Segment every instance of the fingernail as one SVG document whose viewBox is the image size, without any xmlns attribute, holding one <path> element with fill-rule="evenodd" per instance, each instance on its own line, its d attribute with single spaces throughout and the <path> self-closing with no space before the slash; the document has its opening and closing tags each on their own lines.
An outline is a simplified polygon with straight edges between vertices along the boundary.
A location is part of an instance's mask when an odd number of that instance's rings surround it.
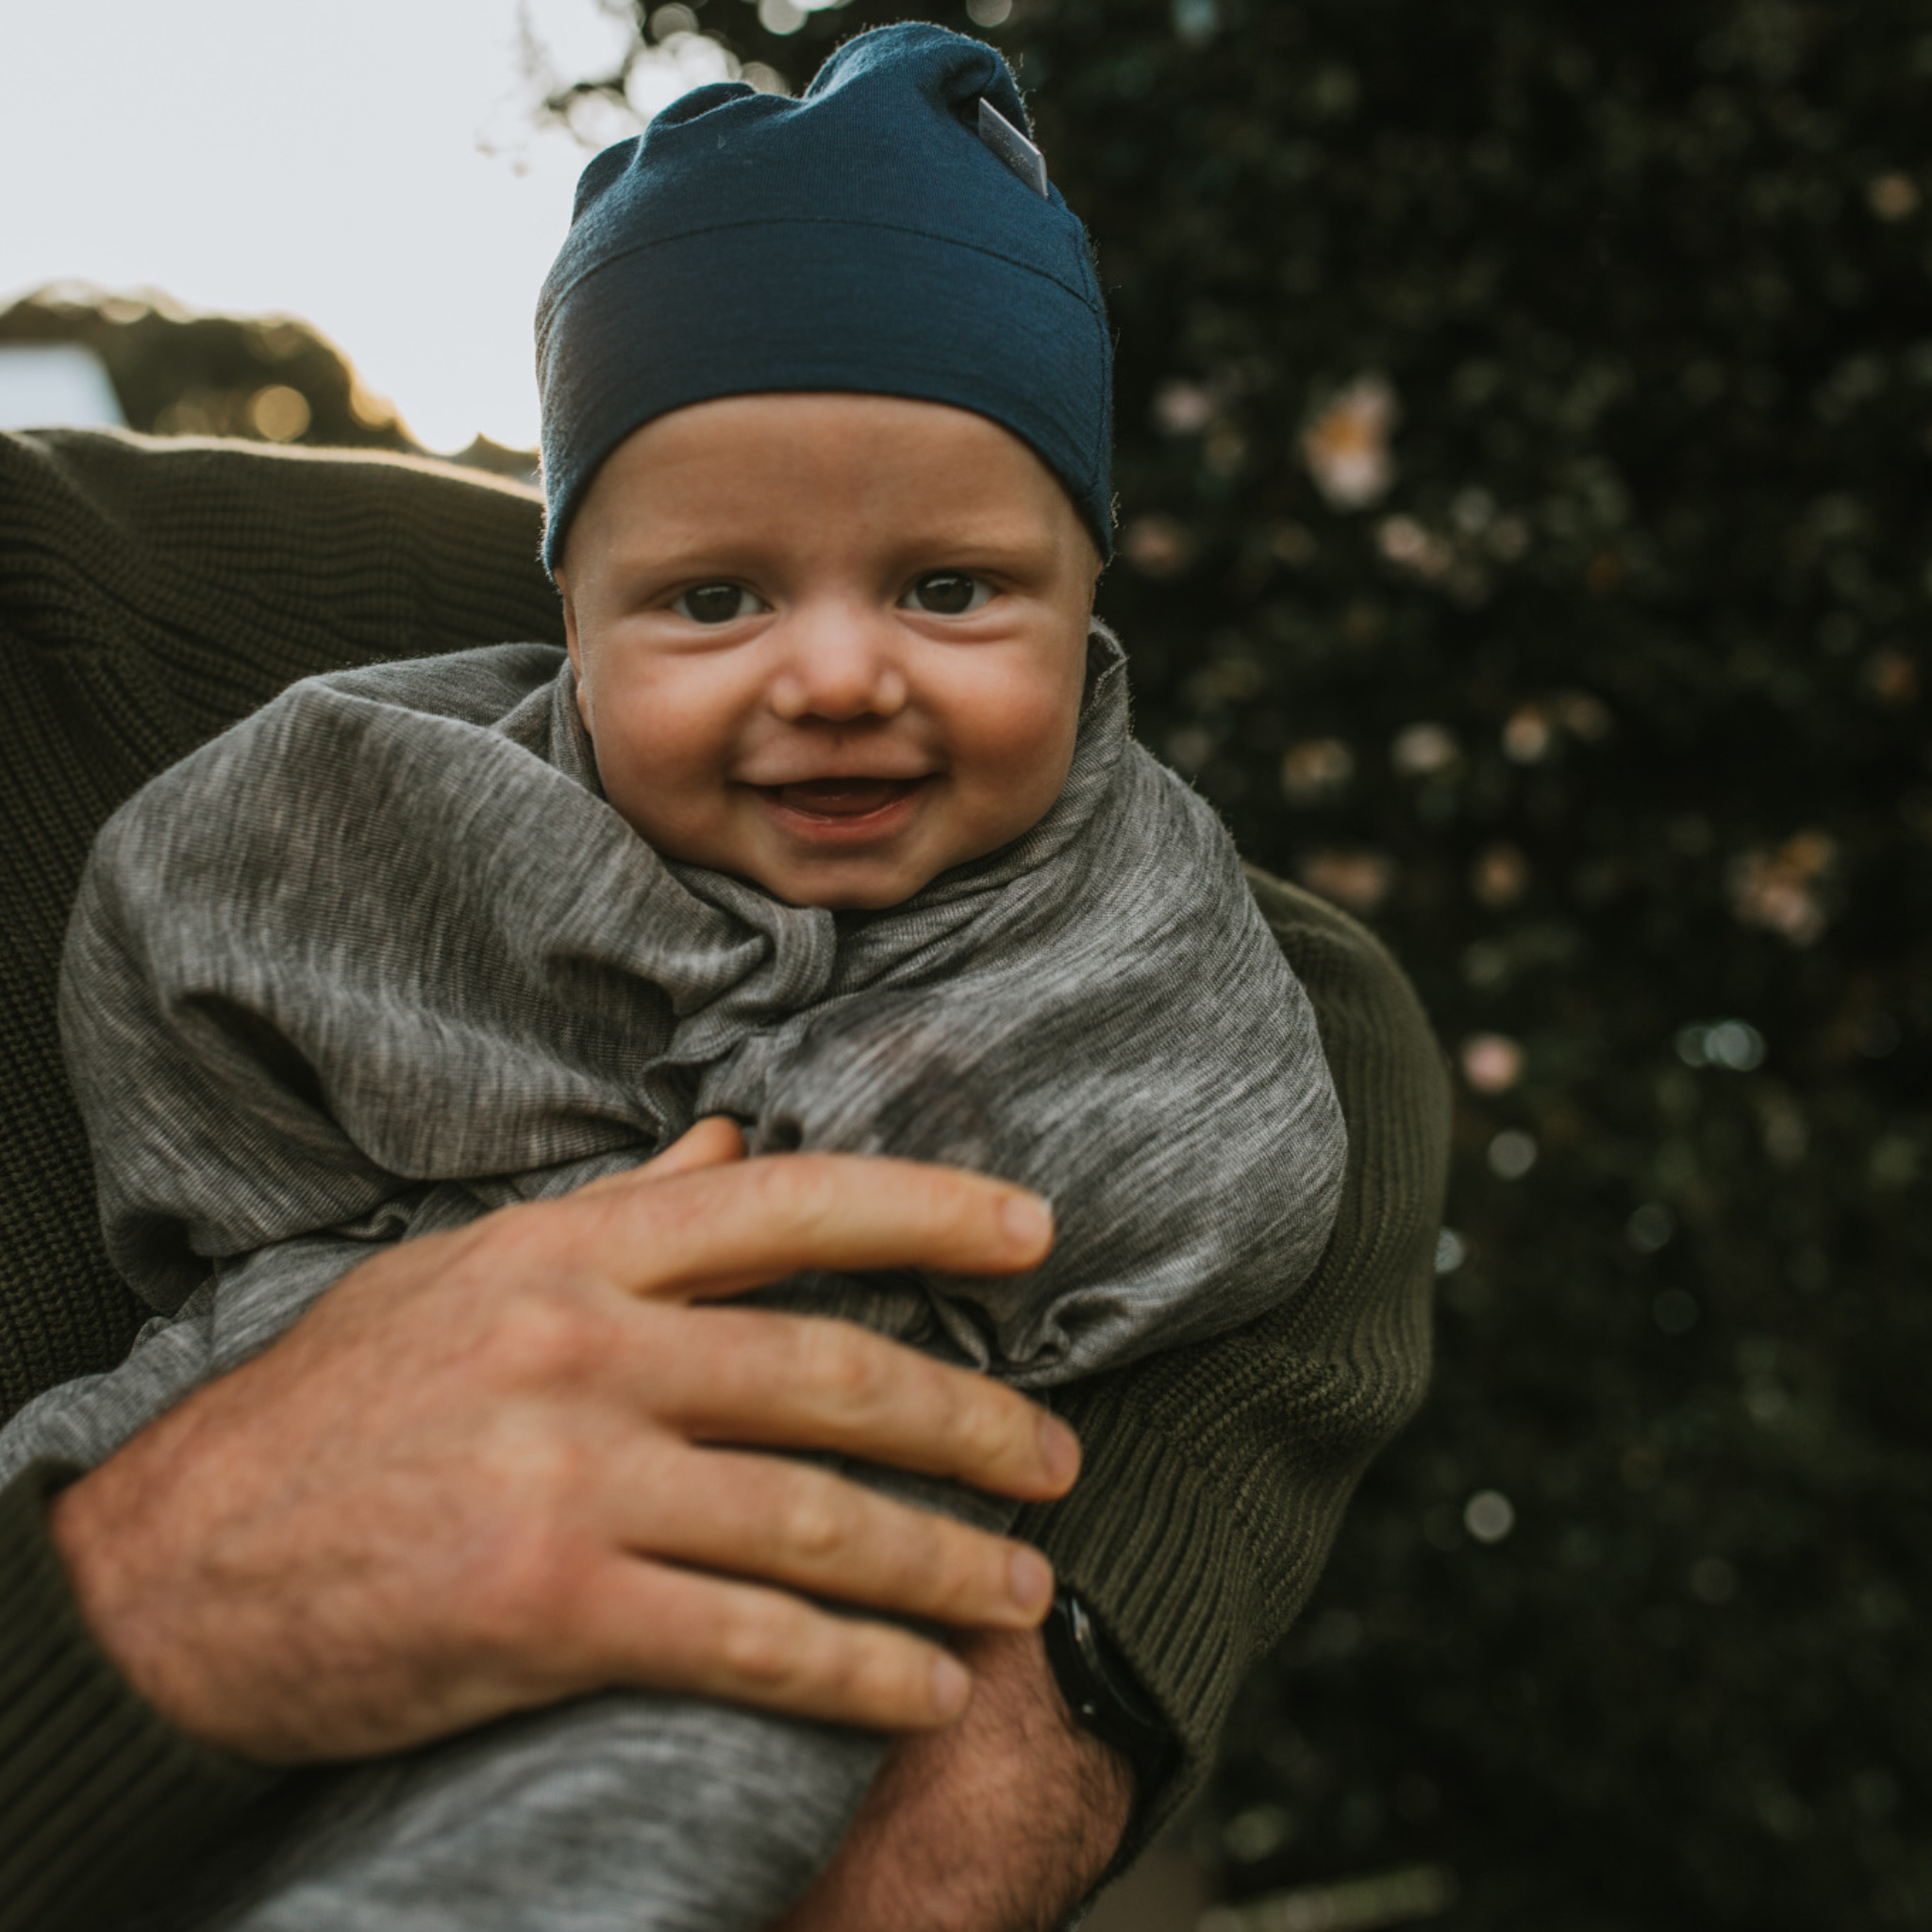
<svg viewBox="0 0 1932 1932">
<path fill-rule="evenodd" d="M 1055 1416 L 1042 1411 L 1039 1423 L 1039 1438 L 1041 1458 L 1052 1480 L 1062 1487 L 1071 1485 L 1078 1471 L 1081 1453 L 1078 1438 L 1069 1426 Z"/>
<path fill-rule="evenodd" d="M 1002 1210 L 1006 1229 L 1017 1243 L 1030 1249 L 1051 1241 L 1055 1225 L 1052 1208 L 1046 1201 L 1032 1193 L 1014 1193 L 1007 1198 Z"/>
<path fill-rule="evenodd" d="M 1025 1545 L 1018 1545 L 1009 1557 L 1009 1586 L 1013 1601 L 1022 1609 L 1030 1613 L 1043 1609 L 1052 1593 L 1054 1579 L 1051 1567 L 1038 1552 Z"/>
<path fill-rule="evenodd" d="M 951 1717 L 963 1708 L 970 1694 L 972 1679 L 966 1668 L 951 1655 L 943 1652 L 934 1661 L 932 1678 L 935 1706 L 943 1716 Z"/>
</svg>

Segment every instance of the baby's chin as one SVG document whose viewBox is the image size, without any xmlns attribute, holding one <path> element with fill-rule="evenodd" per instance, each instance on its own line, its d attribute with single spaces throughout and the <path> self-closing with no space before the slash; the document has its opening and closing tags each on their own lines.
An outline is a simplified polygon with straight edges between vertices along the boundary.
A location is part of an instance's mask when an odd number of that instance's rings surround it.
<svg viewBox="0 0 1932 1932">
<path fill-rule="evenodd" d="M 734 871 L 785 904 L 838 911 L 880 911 L 907 903 L 942 874 L 980 857 L 997 846 L 965 844 L 906 854 L 844 854 L 835 857 L 748 856 L 742 864 L 720 869 Z"/>
<path fill-rule="evenodd" d="M 839 911 L 882 911 L 909 901 L 943 870 L 944 866 L 911 868 L 840 865 L 801 867 L 761 865 L 748 868 L 741 874 L 780 901 L 791 906 Z"/>
</svg>

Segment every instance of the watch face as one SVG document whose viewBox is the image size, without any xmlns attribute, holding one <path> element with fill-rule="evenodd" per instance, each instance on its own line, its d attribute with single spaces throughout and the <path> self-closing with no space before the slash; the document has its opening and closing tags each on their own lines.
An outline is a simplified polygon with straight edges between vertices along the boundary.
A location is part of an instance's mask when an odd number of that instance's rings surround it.
<svg viewBox="0 0 1932 1932">
<path fill-rule="evenodd" d="M 1175 1742 L 1172 1732 L 1085 1607 L 1070 1591 L 1058 1592 L 1043 1634 L 1048 1659 L 1074 1721 L 1126 1757 L 1142 1788 L 1156 1776 Z"/>
</svg>

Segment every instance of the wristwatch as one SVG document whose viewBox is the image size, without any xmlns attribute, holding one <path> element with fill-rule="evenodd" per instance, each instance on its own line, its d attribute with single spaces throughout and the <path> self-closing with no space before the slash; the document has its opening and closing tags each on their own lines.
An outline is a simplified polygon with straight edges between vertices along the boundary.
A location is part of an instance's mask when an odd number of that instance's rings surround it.
<svg viewBox="0 0 1932 1932">
<path fill-rule="evenodd" d="M 1134 1773 L 1138 1790 L 1143 1796 L 1163 1772 L 1177 1741 L 1166 1721 L 1135 1678 L 1129 1666 L 1078 1596 L 1064 1587 L 1057 1592 L 1042 1633 L 1049 1663 L 1071 1715 L 1079 1725 L 1125 1756 Z"/>
</svg>

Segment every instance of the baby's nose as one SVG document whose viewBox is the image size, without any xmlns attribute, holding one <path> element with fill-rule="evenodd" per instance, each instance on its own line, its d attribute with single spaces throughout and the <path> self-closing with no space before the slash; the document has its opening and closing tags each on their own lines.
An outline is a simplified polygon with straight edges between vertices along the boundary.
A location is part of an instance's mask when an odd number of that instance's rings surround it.
<svg viewBox="0 0 1932 1932">
<path fill-rule="evenodd" d="M 909 688 L 891 638 L 880 626 L 847 612 L 841 621 L 804 621 L 786 641 L 774 670 L 769 700 L 775 714 L 789 722 L 813 717 L 841 722 L 868 716 L 890 717 L 905 708 Z"/>
</svg>

